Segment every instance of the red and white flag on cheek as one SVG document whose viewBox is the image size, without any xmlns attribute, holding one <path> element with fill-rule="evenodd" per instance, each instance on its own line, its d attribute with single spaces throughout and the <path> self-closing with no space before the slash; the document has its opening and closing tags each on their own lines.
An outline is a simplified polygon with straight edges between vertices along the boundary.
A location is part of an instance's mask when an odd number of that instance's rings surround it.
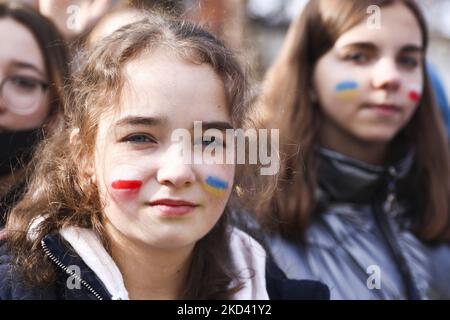
<svg viewBox="0 0 450 320">
<path fill-rule="evenodd" d="M 422 90 L 420 86 L 416 85 L 411 85 L 409 88 L 408 94 L 408 98 L 412 101 L 417 103 L 421 100 L 422 96 Z"/>
<path fill-rule="evenodd" d="M 110 185 L 113 190 L 122 191 L 137 191 L 141 188 L 143 183 L 141 175 L 133 169 L 126 166 L 122 167 L 115 168 L 112 173 L 110 181 L 111 181 Z"/>
<path fill-rule="evenodd" d="M 113 189 L 118 190 L 136 190 L 140 189 L 142 185 L 142 181 L 138 180 L 114 180 L 111 185 Z"/>
</svg>

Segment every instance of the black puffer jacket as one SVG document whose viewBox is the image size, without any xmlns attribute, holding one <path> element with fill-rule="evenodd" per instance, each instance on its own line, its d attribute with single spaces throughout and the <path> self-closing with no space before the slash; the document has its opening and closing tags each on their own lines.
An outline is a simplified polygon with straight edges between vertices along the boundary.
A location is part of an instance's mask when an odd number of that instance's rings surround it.
<svg viewBox="0 0 450 320">
<path fill-rule="evenodd" d="M 46 236 L 42 242 L 43 252 L 54 262 L 57 273 L 57 280 L 45 288 L 28 287 L 15 271 L 12 265 L 12 257 L 9 253 L 5 242 L 0 249 L 0 300 L 20 300 L 27 299 L 66 300 L 111 300 L 112 296 L 100 279 L 86 264 L 83 260 L 75 251 L 68 242 L 57 233 Z M 280 269 L 276 266 L 272 260 L 268 259 L 266 265 L 266 287 L 270 299 L 329 299 L 329 289 L 324 285 L 315 281 L 308 281 L 288 280 Z M 78 265 L 80 269 L 80 284 L 79 288 L 69 285 L 71 276 L 68 272 L 68 266 Z"/>
</svg>

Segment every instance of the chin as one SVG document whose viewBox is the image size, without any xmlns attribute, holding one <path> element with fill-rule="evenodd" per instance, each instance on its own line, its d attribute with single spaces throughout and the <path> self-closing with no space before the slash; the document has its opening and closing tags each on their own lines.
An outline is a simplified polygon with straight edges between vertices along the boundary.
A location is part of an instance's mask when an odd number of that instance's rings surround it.
<svg viewBox="0 0 450 320">
<path fill-rule="evenodd" d="M 197 241 L 190 235 L 181 234 L 179 233 L 170 233 L 154 235 L 151 239 L 147 238 L 148 239 L 142 239 L 140 240 L 149 246 L 165 250 L 172 250 L 182 248 L 191 245 Z"/>
<path fill-rule="evenodd" d="M 358 136 L 361 140 L 367 143 L 383 144 L 387 144 L 391 142 L 395 137 L 397 133 L 397 131 L 395 131 L 384 128 L 385 129 L 374 130 L 363 132 L 361 132 Z"/>
</svg>

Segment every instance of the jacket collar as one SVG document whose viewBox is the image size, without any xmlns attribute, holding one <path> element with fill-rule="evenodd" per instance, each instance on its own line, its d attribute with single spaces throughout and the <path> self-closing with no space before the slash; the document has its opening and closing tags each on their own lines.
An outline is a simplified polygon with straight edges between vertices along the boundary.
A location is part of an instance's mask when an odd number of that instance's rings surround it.
<svg viewBox="0 0 450 320">
<path fill-rule="evenodd" d="M 112 296 L 108 291 L 101 279 L 98 276 L 85 262 L 68 242 L 63 238 L 59 232 L 55 232 L 45 236 L 42 240 L 42 246 L 44 251 L 57 267 L 63 283 L 67 288 L 66 283 L 69 283 L 70 271 L 73 271 L 75 266 L 80 272 L 79 277 L 83 280 L 84 284 L 80 284 L 80 288 L 86 289 L 86 285 L 90 286 L 89 292 L 92 296 L 93 299 L 108 300 L 112 298 Z M 87 299 L 91 297 L 83 296 L 80 290 L 70 290 L 66 288 L 66 294 L 68 299 Z"/>
<path fill-rule="evenodd" d="M 315 148 L 318 156 L 319 199 L 334 202 L 366 203 L 369 202 L 378 188 L 389 179 L 393 179 L 397 182 L 406 178 L 414 162 L 414 151 L 410 149 L 403 153 L 398 159 L 385 166 L 372 165 L 349 157 L 331 150 L 319 146 Z"/>
<path fill-rule="evenodd" d="M 92 230 L 74 227 L 69 227 L 52 234 L 46 235 L 42 241 L 47 254 L 54 256 L 53 261 L 60 267 L 78 266 L 81 271 L 81 278 L 104 299 L 128 299 L 128 293 L 125 288 L 122 276 L 114 261 L 106 251 L 101 242 Z M 230 248 L 234 265 L 239 273 L 240 279 L 243 283 L 242 289 L 236 293 L 233 299 L 240 300 L 265 300 L 269 298 L 266 286 L 266 252 L 259 243 L 247 234 L 233 227 L 230 231 Z"/>
<path fill-rule="evenodd" d="M 60 230 L 60 233 L 64 239 L 68 242 L 78 255 L 90 269 L 94 271 L 97 276 L 105 286 L 108 291 L 112 296 L 112 300 L 129 300 L 128 295 L 121 272 L 114 261 L 104 247 L 102 243 L 95 233 L 91 229 L 72 227 L 68 227 Z"/>
</svg>

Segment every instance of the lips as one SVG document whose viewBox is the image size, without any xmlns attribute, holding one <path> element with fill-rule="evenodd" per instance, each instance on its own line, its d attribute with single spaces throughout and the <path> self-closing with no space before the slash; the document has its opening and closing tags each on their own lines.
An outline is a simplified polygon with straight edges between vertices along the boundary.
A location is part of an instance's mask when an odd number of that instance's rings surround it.
<svg viewBox="0 0 450 320">
<path fill-rule="evenodd" d="M 148 204 L 153 205 L 157 205 L 176 206 L 191 206 L 193 207 L 198 206 L 193 203 L 186 201 L 182 200 L 168 199 L 161 199 L 153 201 L 152 201 Z"/>
<path fill-rule="evenodd" d="M 396 114 L 402 112 L 402 108 L 396 105 L 390 104 L 369 104 L 364 107 L 367 109 L 372 110 L 376 112 L 381 115 L 391 115 Z"/>
<path fill-rule="evenodd" d="M 168 217 L 177 217 L 186 215 L 193 211 L 198 205 L 194 204 L 194 203 L 182 200 L 168 199 L 160 199 L 149 202 L 149 206 L 159 210 L 162 215 Z"/>
</svg>

